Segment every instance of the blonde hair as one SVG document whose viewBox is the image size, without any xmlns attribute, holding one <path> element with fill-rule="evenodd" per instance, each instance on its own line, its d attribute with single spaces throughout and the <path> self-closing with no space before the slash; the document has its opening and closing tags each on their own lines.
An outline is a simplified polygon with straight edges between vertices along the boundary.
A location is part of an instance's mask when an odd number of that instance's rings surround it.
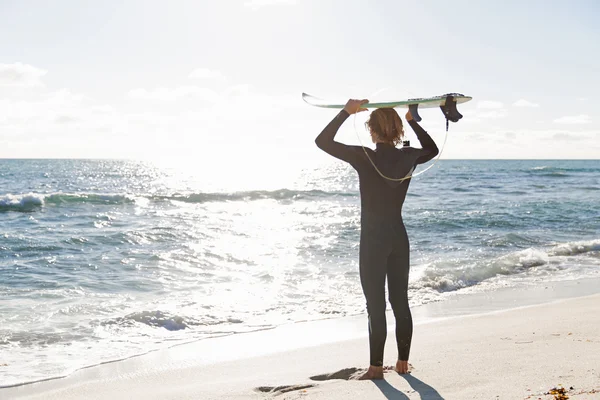
<svg viewBox="0 0 600 400">
<path fill-rule="evenodd" d="M 369 130 L 371 134 L 376 136 L 381 141 L 395 146 L 401 142 L 404 136 L 403 124 L 401 119 L 395 109 L 391 108 L 380 108 L 372 112 L 365 125 Z"/>
</svg>

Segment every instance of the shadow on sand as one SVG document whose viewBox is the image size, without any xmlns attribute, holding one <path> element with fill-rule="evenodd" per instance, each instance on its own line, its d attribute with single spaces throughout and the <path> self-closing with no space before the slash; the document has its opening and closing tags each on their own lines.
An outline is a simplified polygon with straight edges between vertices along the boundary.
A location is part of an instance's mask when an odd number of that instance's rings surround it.
<svg viewBox="0 0 600 400">
<path fill-rule="evenodd" d="M 415 377 L 409 374 L 401 375 L 409 384 L 420 396 L 421 400 L 444 400 L 444 398 L 432 387 Z M 392 386 L 391 384 L 384 380 L 375 380 L 374 383 L 388 400 L 407 400 L 410 398 L 401 391 Z"/>
<path fill-rule="evenodd" d="M 405 379 L 415 392 L 417 392 L 420 396 L 421 400 L 444 400 L 444 398 L 432 387 L 410 374 L 401 374 L 400 376 Z M 331 373 L 318 375 L 310 377 L 311 380 L 316 381 L 323 381 L 335 379 L 350 380 L 366 371 L 365 369 L 353 368 L 347 368 Z M 389 400 L 409 400 L 409 397 L 401 391 L 397 389 L 385 380 L 373 380 L 372 382 L 376 385 L 385 397 Z"/>
<path fill-rule="evenodd" d="M 384 380 L 374 380 L 373 382 L 379 389 L 385 397 L 389 400 L 409 400 L 409 398 L 401 391 L 392 386 L 391 384 Z"/>
<path fill-rule="evenodd" d="M 422 400 L 445 400 L 437 391 L 437 390 L 410 374 L 404 374 L 406 375 L 401 375 L 409 384 L 420 396 Z"/>
</svg>

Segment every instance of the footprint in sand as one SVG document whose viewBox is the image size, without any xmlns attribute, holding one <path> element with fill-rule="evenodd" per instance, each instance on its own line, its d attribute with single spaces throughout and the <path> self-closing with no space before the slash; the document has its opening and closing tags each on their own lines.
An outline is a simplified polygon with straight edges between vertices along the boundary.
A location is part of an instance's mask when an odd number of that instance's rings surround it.
<svg viewBox="0 0 600 400">
<path fill-rule="evenodd" d="M 336 372 L 318 375 L 310 377 L 311 380 L 318 381 L 323 381 L 335 379 L 350 380 L 358 379 L 361 376 L 368 370 L 353 367 L 340 370 Z M 393 372 L 395 367 L 388 366 L 384 368 L 384 372 Z M 411 373 L 414 367 L 410 364 L 409 365 L 408 373 Z"/>
<path fill-rule="evenodd" d="M 256 388 L 257 391 L 265 393 L 275 394 L 279 394 L 310 388 L 316 385 L 308 384 L 304 385 L 295 385 L 273 386 L 261 386 Z"/>
<path fill-rule="evenodd" d="M 314 381 L 323 381 L 336 379 L 349 380 L 357 379 L 364 374 L 368 370 L 359 368 L 353 367 L 351 368 L 347 368 L 331 373 L 312 376 L 310 379 Z M 261 386 L 256 388 L 255 390 L 263 393 L 275 394 L 279 394 L 311 388 L 317 385 L 305 384 L 303 385 L 294 385 L 272 386 Z M 384 368 L 384 372 L 393 372 L 395 367 L 389 366 Z M 411 364 L 409 364 L 409 374 L 413 368 Z"/>
<path fill-rule="evenodd" d="M 335 379 L 349 380 L 356 379 L 356 375 L 360 375 L 365 373 L 367 369 L 353 368 L 348 368 L 340 370 L 336 372 L 318 375 L 310 377 L 311 380 L 318 381 L 323 381 Z"/>
</svg>

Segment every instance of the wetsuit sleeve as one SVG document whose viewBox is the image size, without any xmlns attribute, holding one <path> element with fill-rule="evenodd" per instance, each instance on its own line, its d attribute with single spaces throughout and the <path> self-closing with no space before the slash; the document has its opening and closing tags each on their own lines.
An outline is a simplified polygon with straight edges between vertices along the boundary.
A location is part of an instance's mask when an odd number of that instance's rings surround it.
<svg viewBox="0 0 600 400">
<path fill-rule="evenodd" d="M 421 164 L 426 162 L 434 158 L 439 152 L 439 151 L 435 143 L 428 133 L 413 119 L 408 121 L 409 124 L 415 133 L 421 145 L 422 149 L 419 150 L 420 154 L 416 160 L 416 164 Z"/>
<path fill-rule="evenodd" d="M 360 158 L 359 147 L 346 145 L 333 140 L 340 127 L 350 114 L 346 111 L 342 110 L 333 119 L 318 136 L 315 141 L 316 145 L 322 150 L 339 159 L 347 162 L 353 165 L 355 165 Z"/>
</svg>

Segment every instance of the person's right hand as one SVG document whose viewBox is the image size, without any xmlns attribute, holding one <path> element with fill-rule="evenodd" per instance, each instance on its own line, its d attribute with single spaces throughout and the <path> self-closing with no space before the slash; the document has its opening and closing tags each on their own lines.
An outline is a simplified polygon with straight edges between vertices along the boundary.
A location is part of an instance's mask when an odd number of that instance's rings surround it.
<svg viewBox="0 0 600 400">
<path fill-rule="evenodd" d="M 368 103 L 367 99 L 360 100 L 354 99 L 349 99 L 344 108 L 344 110 L 348 112 L 349 114 L 353 114 L 359 112 L 368 110 L 369 109 L 360 107 L 364 104 Z"/>
<path fill-rule="evenodd" d="M 413 118 L 411 113 L 410 110 L 406 113 L 406 115 L 405 116 L 407 120 L 407 121 L 411 121 Z"/>
</svg>

